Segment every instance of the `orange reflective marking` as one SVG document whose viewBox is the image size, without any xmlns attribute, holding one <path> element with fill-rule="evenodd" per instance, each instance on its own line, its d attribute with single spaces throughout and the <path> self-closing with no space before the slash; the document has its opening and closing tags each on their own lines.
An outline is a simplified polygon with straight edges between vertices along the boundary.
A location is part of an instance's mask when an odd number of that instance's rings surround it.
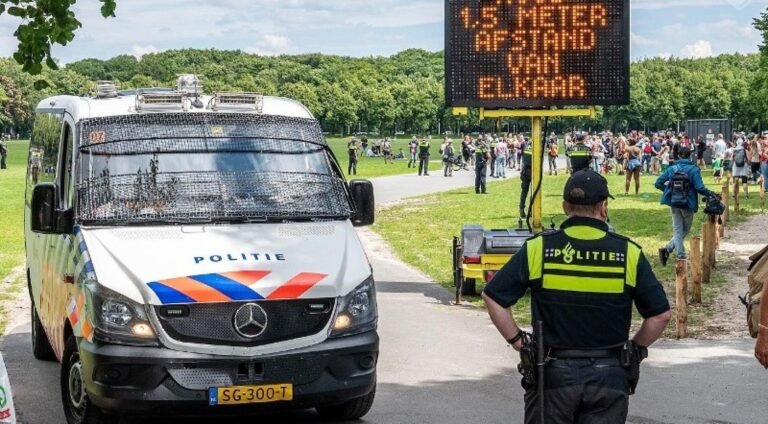
<svg viewBox="0 0 768 424">
<path fill-rule="evenodd" d="M 181 278 L 176 278 L 158 281 L 160 283 L 181 293 L 193 299 L 198 302 L 227 302 L 232 300 L 229 297 L 209 286 L 187 277 L 179 277 Z"/>
<path fill-rule="evenodd" d="M 89 341 L 91 341 L 93 333 L 93 328 L 91 324 L 89 319 L 85 319 L 82 324 L 81 333 L 82 337 Z"/>
<path fill-rule="evenodd" d="M 271 300 L 280 299 L 295 299 L 301 296 L 316 284 L 327 276 L 326 274 L 308 273 L 300 273 L 270 294 L 267 298 Z"/>
<path fill-rule="evenodd" d="M 259 281 L 272 272 L 270 271 L 260 271 L 244 271 L 224 272 L 219 274 L 236 282 L 249 286 Z"/>
</svg>

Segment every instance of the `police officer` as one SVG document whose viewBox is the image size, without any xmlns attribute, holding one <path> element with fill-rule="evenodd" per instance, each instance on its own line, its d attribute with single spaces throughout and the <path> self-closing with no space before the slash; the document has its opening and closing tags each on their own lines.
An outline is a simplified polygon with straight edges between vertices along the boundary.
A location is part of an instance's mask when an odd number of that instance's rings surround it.
<svg viewBox="0 0 768 424">
<path fill-rule="evenodd" d="M 496 274 L 483 293 L 490 317 L 503 337 L 518 351 L 522 348 L 522 333 L 509 309 L 519 301 L 530 288 L 532 295 L 532 315 L 535 322 L 543 322 L 546 354 L 549 359 L 545 369 L 545 419 L 547 424 L 574 423 L 625 423 L 628 410 L 628 396 L 633 390 L 639 376 L 639 362 L 647 353 L 647 348 L 660 337 L 671 316 L 666 295 L 639 246 L 629 239 L 610 232 L 607 224 L 609 191 L 606 180 L 592 170 L 584 170 L 574 174 L 567 183 L 564 192 L 563 208 L 568 217 L 559 230 L 529 239 L 520 251 Z M 537 389 L 528 387 L 525 396 L 525 423 L 536 424 L 539 412 Z M 637 333 L 628 342 L 634 304 L 644 319 Z M 639 358 L 625 363 L 629 357 Z"/>
<path fill-rule="evenodd" d="M 526 140 L 524 145 L 521 163 L 521 190 L 519 206 L 520 210 L 520 216 L 525 219 L 526 216 L 526 201 L 529 194 L 532 177 L 532 151 L 533 147 L 530 140 Z"/>
<path fill-rule="evenodd" d="M 572 174 L 584 169 L 589 168 L 592 160 L 592 149 L 585 144 L 586 136 L 584 133 L 577 133 L 575 137 L 576 140 L 571 150 L 570 156 Z"/>
<path fill-rule="evenodd" d="M 421 176 L 422 174 L 429 177 L 429 166 L 430 146 L 429 142 L 426 138 L 422 138 L 418 143 L 419 167 L 419 171 L 418 175 Z"/>
<path fill-rule="evenodd" d="M 477 142 L 475 150 L 475 173 L 476 171 L 475 188 L 476 194 L 487 194 L 486 188 L 487 170 L 488 161 L 490 160 L 489 147 L 481 137 Z"/>
<path fill-rule="evenodd" d="M 8 149 L 8 148 L 7 144 L 5 140 L 5 136 L 3 135 L 0 139 L 0 169 L 6 169 L 7 167 L 6 160 Z"/>
</svg>

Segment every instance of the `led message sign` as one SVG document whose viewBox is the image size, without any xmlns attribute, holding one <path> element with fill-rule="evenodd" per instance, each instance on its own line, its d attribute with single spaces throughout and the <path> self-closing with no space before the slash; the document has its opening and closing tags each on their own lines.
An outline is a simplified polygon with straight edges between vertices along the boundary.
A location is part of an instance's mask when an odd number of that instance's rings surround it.
<svg viewBox="0 0 768 424">
<path fill-rule="evenodd" d="M 492 108 L 537 107 L 575 105 L 608 105 L 627 104 L 629 100 L 629 0 L 446 0 L 446 101 L 449 106 L 466 106 Z"/>
</svg>

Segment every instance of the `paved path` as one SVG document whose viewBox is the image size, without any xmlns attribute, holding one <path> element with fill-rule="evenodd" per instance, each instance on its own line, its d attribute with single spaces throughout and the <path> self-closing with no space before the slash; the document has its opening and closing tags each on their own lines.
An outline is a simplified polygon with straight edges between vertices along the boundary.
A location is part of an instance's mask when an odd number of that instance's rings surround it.
<svg viewBox="0 0 768 424">
<path fill-rule="evenodd" d="M 484 312 L 476 309 L 449 305 L 453 295 L 395 258 L 380 238 L 365 228 L 359 233 L 371 258 L 379 291 L 381 351 L 377 400 L 371 412 L 362 422 L 394 424 L 418 423 L 433 424 L 486 424 L 522 422 L 522 392 L 516 370 L 517 356 L 499 337 Z M 766 374 L 752 358 L 752 340 L 734 340 L 722 342 L 664 342 L 653 348 L 650 359 L 644 363 L 640 392 L 632 399 L 629 422 L 636 424 L 692 423 L 697 424 L 761 424 L 768 421 L 768 404 L 765 400 Z M 17 405 L 23 424 L 61 423 L 58 383 L 58 365 L 32 360 L 29 348 L 29 321 L 21 318 L 4 341 L 2 348 L 14 387 Z M 466 185 L 468 180 L 421 177 L 419 185 L 408 183 L 417 176 L 401 176 L 374 180 L 379 201 L 392 202 L 402 198 Z M 287 417 L 261 417 L 258 422 L 293 423 L 321 423 L 313 412 L 300 412 Z M 29 316 L 22 304 L 16 314 L 21 317 Z M 219 423 L 255 422 L 251 420 L 235 421 L 227 419 Z"/>
</svg>

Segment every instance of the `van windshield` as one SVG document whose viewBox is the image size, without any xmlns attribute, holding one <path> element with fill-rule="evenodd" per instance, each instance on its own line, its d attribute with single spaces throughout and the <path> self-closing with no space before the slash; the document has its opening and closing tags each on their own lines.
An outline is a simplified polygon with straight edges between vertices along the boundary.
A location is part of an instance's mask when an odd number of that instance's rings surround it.
<svg viewBox="0 0 768 424">
<path fill-rule="evenodd" d="M 79 136 L 77 198 L 77 218 L 79 222 L 94 225 L 122 225 L 154 223 L 266 222 L 290 220 L 347 219 L 351 209 L 344 181 L 333 171 L 327 145 L 315 120 L 240 114 L 155 114 L 92 119 L 81 122 Z"/>
</svg>

